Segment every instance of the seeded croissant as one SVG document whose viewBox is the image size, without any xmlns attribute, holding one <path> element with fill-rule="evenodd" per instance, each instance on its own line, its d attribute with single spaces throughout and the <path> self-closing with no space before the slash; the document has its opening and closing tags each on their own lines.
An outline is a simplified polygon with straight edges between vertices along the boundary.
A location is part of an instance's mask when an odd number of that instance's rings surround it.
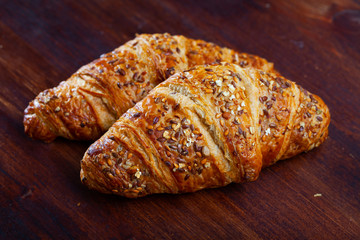
<svg viewBox="0 0 360 240">
<path fill-rule="evenodd" d="M 139 197 L 156 193 L 177 193 L 192 192 L 207 188 L 224 186 L 232 182 L 252 181 L 257 179 L 262 168 L 269 166 L 279 160 L 288 158 L 318 146 L 327 138 L 330 119 L 329 109 L 319 97 L 308 92 L 293 82 L 277 75 L 250 68 L 242 68 L 233 64 L 224 63 L 220 65 L 206 66 L 198 66 L 193 69 L 175 74 L 152 90 L 149 95 L 126 112 L 100 139 L 90 146 L 81 162 L 81 180 L 88 187 L 104 193 L 111 193 L 127 197 Z"/>
<path fill-rule="evenodd" d="M 81 68 L 66 81 L 54 88 L 46 90 L 38 95 L 25 110 L 24 119 L 25 132 L 31 137 L 49 142 L 59 136 L 70 139 L 83 140 L 96 140 L 127 110 L 148 94 L 149 91 L 172 74 L 201 64 L 209 64 L 224 61 L 238 64 L 243 67 L 249 66 L 261 69 L 265 71 L 274 71 L 273 64 L 259 57 L 243 53 L 238 53 L 230 49 L 218 47 L 214 44 L 198 40 L 189 39 L 182 36 L 172 36 L 168 34 L 142 34 L 122 46 Z"/>
</svg>

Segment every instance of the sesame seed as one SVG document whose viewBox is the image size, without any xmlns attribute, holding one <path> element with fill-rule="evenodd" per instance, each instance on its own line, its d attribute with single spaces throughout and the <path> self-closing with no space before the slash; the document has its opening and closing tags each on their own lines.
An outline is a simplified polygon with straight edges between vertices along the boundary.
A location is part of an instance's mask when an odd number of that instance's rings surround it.
<svg viewBox="0 0 360 240">
<path fill-rule="evenodd" d="M 161 143 L 162 143 L 166 141 L 166 138 L 162 137 L 161 137 L 156 140 Z"/>
<path fill-rule="evenodd" d="M 210 151 L 208 147 L 207 146 L 203 146 L 202 149 L 202 154 L 207 157 L 208 156 L 210 155 Z"/>
<path fill-rule="evenodd" d="M 250 126 L 252 127 L 249 127 L 249 130 L 251 134 L 254 134 L 255 132 L 254 127 Z"/>
<path fill-rule="evenodd" d="M 248 63 L 245 59 L 245 61 L 241 61 L 240 64 L 241 67 L 244 67 L 248 65 Z"/>
<path fill-rule="evenodd" d="M 227 129 L 224 133 L 224 134 L 226 137 L 229 133 L 229 129 Z"/>
<path fill-rule="evenodd" d="M 60 106 L 56 107 L 54 111 L 57 112 L 61 111 L 60 110 L 60 107 L 58 107 Z"/>
<path fill-rule="evenodd" d="M 135 174 L 135 177 L 138 178 L 140 178 L 141 174 L 142 174 L 139 170 L 138 168 Z"/>
<path fill-rule="evenodd" d="M 186 167 L 186 164 L 182 163 L 179 163 L 179 168 L 183 168 Z"/>
<path fill-rule="evenodd" d="M 116 72 L 122 76 L 125 76 L 126 74 L 126 72 L 122 69 L 121 68 L 116 71 Z"/>
<path fill-rule="evenodd" d="M 266 96 L 261 96 L 263 97 L 259 97 L 260 102 L 263 103 L 269 98 Z"/>
<path fill-rule="evenodd" d="M 213 93 L 213 90 L 211 89 L 205 89 L 205 92 L 208 93 Z"/>
<path fill-rule="evenodd" d="M 189 154 L 187 153 L 189 153 L 187 149 L 183 150 L 182 151 L 180 154 L 185 156 Z"/>
<path fill-rule="evenodd" d="M 175 110 L 179 109 L 180 105 L 181 104 L 176 104 L 173 109 Z"/>
<path fill-rule="evenodd" d="M 47 104 L 51 99 L 49 97 L 44 99 L 44 103 Z"/>
<path fill-rule="evenodd" d="M 230 92 L 233 93 L 235 91 L 235 87 L 231 84 L 229 84 L 228 87 Z"/>
<path fill-rule="evenodd" d="M 163 137 L 167 139 L 171 139 L 170 138 L 169 130 L 168 132 L 167 130 L 163 132 Z"/>
<path fill-rule="evenodd" d="M 269 135 L 271 132 L 270 128 L 268 128 L 267 130 L 266 128 L 265 135 Z"/>
<path fill-rule="evenodd" d="M 182 163 L 186 163 L 186 161 L 185 160 L 181 158 L 177 158 L 178 161 Z"/>
<path fill-rule="evenodd" d="M 237 115 L 234 120 L 234 122 L 236 125 L 240 124 L 240 119 Z"/>
<path fill-rule="evenodd" d="M 267 101 L 266 103 L 267 109 L 271 109 L 271 108 L 273 104 L 271 101 Z"/>
<path fill-rule="evenodd" d="M 277 126 L 275 123 L 271 123 L 270 122 L 269 127 L 274 128 L 278 127 Z"/>
<path fill-rule="evenodd" d="M 188 136 L 191 134 L 191 130 L 188 128 L 187 127 L 184 131 L 184 133 L 187 137 Z M 188 125 L 183 125 L 186 126 L 188 127 Z"/>
<path fill-rule="evenodd" d="M 194 130 L 193 133 L 194 134 L 198 135 L 200 132 L 196 130 Z"/>
<path fill-rule="evenodd" d="M 215 116 L 217 119 L 221 117 L 222 114 L 221 113 L 217 113 L 219 114 L 215 114 L 217 115 Z"/>
<path fill-rule="evenodd" d="M 228 112 L 224 112 L 222 115 L 223 118 L 227 120 L 231 117 L 231 114 Z"/>
</svg>

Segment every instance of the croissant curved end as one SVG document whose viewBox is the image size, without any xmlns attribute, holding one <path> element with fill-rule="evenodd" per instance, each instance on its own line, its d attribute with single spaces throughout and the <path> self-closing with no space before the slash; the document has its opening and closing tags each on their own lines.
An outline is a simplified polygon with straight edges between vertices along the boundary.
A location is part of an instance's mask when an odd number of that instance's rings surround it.
<svg viewBox="0 0 360 240">
<path fill-rule="evenodd" d="M 25 133 L 32 138 L 41 140 L 46 142 L 50 142 L 54 140 L 57 136 L 51 130 L 48 125 L 45 124 L 37 115 L 34 110 L 34 108 L 31 103 L 25 110 L 24 113 L 24 120 L 23 118 L 24 129 Z"/>
<path fill-rule="evenodd" d="M 299 123 L 293 127 L 290 142 L 287 149 L 281 158 L 281 160 L 287 159 L 296 155 L 302 152 L 306 152 L 320 146 L 327 138 L 329 134 L 328 128 L 330 123 L 330 112 L 328 107 L 320 97 L 312 93 L 311 97 L 312 101 L 317 102 L 317 111 L 320 111 L 320 114 L 310 114 L 306 117 L 308 117 L 307 123 L 296 121 Z M 305 112 L 300 112 L 300 116 Z M 317 125 L 317 128 L 313 127 Z M 303 119 L 302 117 L 298 119 Z"/>
<path fill-rule="evenodd" d="M 107 163 L 108 157 L 106 153 L 105 155 L 99 150 L 104 149 L 111 148 L 112 140 L 106 137 L 102 137 L 100 140 L 91 145 L 85 154 L 83 159 L 81 161 L 81 165 L 80 178 L 81 182 L 89 188 L 96 190 L 103 193 L 111 194 L 120 194 L 119 189 L 130 187 L 129 186 L 131 176 L 128 172 L 134 169 L 129 169 L 126 171 L 121 170 L 115 174 L 116 172 L 108 171 L 101 167 Z M 142 195 L 146 195 L 145 192 L 130 192 L 127 190 L 125 190 L 125 195 L 130 198 L 135 198 Z"/>
</svg>

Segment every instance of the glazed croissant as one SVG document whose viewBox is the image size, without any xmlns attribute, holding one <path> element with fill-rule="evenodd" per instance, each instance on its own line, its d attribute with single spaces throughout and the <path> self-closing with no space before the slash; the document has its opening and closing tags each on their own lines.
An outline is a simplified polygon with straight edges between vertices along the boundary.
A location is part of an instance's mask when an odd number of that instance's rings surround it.
<svg viewBox="0 0 360 240">
<path fill-rule="evenodd" d="M 214 44 L 199 40 L 194 40 L 179 36 L 172 36 L 168 34 L 142 34 L 122 46 L 81 68 L 66 81 L 54 88 L 46 90 L 38 95 L 27 107 L 24 114 L 24 123 L 25 131 L 30 137 L 49 142 L 59 136 L 70 139 L 83 140 L 93 140 L 97 139 L 127 110 L 148 94 L 150 90 L 174 73 L 202 64 L 209 64 L 224 61 L 238 64 L 243 67 L 249 66 L 261 69 L 265 71 L 275 72 L 272 64 L 259 57 L 243 53 L 238 53 L 232 50 L 220 47 Z"/>
<path fill-rule="evenodd" d="M 242 68 L 233 64 L 224 63 L 219 65 L 196 67 L 190 70 L 175 74 L 152 90 L 149 95 L 126 112 L 100 139 L 90 146 L 81 162 L 81 181 L 90 188 L 105 193 L 111 193 L 129 197 L 138 197 L 156 193 L 175 193 L 192 192 L 202 189 L 224 186 L 230 183 L 256 180 L 261 169 L 274 163 L 279 160 L 288 158 L 318 146 L 327 138 L 330 119 L 329 110 L 322 100 L 294 83 L 277 75 L 250 68 Z"/>
</svg>

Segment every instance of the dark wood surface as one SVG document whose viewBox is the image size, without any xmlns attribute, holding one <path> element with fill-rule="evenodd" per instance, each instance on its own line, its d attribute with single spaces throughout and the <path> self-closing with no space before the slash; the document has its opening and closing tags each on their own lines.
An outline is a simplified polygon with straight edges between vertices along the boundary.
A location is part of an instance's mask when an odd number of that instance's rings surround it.
<svg viewBox="0 0 360 240">
<path fill-rule="evenodd" d="M 0 0 L 0 137 L 0 239 L 244 239 L 360 239 L 360 4 L 359 0 L 279 1 L 164 1 L 160 0 L 144 1 L 80 1 Z M 241 51 L 252 53 L 269 59 L 283 75 L 322 97 L 329 107 L 332 115 L 329 139 L 317 149 L 282 162 L 264 170 L 256 182 L 230 185 L 219 189 L 204 190 L 193 194 L 173 195 L 156 195 L 134 200 L 91 192 L 81 184 L 79 178 L 79 162 L 90 143 L 70 141 L 63 139 L 47 144 L 28 138 L 23 132 L 22 118 L 25 107 L 40 91 L 55 86 L 83 65 L 133 38 L 136 33 L 168 32 L 206 40 Z M 320 192 L 321 197 L 313 197 Z"/>
</svg>

